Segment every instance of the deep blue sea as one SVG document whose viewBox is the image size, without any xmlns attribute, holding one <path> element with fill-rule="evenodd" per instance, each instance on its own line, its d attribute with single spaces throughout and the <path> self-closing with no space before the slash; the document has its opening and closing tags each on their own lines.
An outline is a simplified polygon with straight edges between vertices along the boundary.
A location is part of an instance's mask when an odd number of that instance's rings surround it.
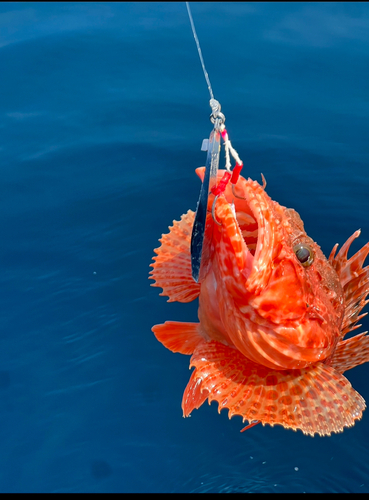
<svg viewBox="0 0 369 500">
<path fill-rule="evenodd" d="M 200 144 L 211 132 L 209 96 L 184 3 L 4 3 L 0 4 L 0 278 L 1 288 L 0 379 L 0 492 L 369 492 L 369 409 L 355 426 L 331 437 L 311 437 L 279 427 L 257 426 L 240 435 L 241 418 L 218 414 L 216 404 L 204 405 L 187 419 L 182 419 L 181 398 L 189 377 L 189 357 L 167 351 L 155 338 L 150 327 L 166 320 L 197 321 L 197 304 L 168 303 L 148 281 L 149 264 L 162 233 L 187 210 L 196 208 L 200 183 L 193 170 L 206 162 Z M 359 227 L 363 233 L 353 246 L 355 251 L 369 240 L 369 3 L 192 3 L 192 12 L 215 96 L 221 102 L 230 138 L 244 162 L 244 175 L 260 181 L 262 172 L 267 179 L 267 193 L 281 204 L 298 210 L 308 233 L 328 255 L 335 242 L 342 243 Z M 369 400 L 369 364 L 346 373 L 354 388 Z M 369 328 L 369 320 L 364 319 L 362 331 Z"/>
</svg>

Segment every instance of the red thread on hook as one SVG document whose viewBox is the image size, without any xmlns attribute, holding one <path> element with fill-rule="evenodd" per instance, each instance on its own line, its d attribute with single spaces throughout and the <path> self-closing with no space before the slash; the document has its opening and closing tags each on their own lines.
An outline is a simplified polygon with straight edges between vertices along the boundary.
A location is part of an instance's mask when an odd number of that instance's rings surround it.
<svg viewBox="0 0 369 500">
<path fill-rule="evenodd" d="M 210 192 L 216 196 L 223 194 L 229 181 L 231 180 L 231 183 L 235 185 L 239 179 L 240 173 L 243 167 L 242 161 L 240 164 L 236 164 L 232 172 L 226 171 L 223 176 L 218 185 L 213 187 Z M 227 131 L 225 128 L 221 131 L 221 135 L 225 143 L 229 140 Z"/>
<path fill-rule="evenodd" d="M 220 195 L 221 194 L 225 191 L 227 185 L 230 179 L 232 174 L 230 172 L 226 171 L 223 176 L 218 185 L 213 187 L 211 190 L 212 194 L 213 194 L 216 196 Z"/>
<path fill-rule="evenodd" d="M 231 180 L 231 183 L 235 185 L 239 179 L 240 173 L 243 167 L 243 163 L 239 164 L 241 165 L 236 164 L 236 165 L 231 173 L 227 171 L 224 174 L 218 185 L 213 187 L 211 191 L 213 195 L 218 196 L 224 192 L 229 181 Z"/>
<path fill-rule="evenodd" d="M 237 163 L 232 172 L 231 184 L 236 184 L 239 178 L 240 174 L 241 171 L 243 167 L 243 163 L 242 162 L 239 166 Z"/>
</svg>

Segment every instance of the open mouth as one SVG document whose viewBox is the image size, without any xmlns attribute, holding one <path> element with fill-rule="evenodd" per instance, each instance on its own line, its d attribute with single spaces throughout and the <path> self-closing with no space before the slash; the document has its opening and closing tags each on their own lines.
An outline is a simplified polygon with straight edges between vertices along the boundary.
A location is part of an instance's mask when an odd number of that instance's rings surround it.
<svg viewBox="0 0 369 500">
<path fill-rule="evenodd" d="M 257 293 L 268 281 L 272 270 L 271 263 L 276 250 L 276 238 L 275 229 L 281 221 L 279 215 L 275 212 L 275 208 L 272 201 L 266 193 L 264 189 L 265 185 L 262 186 L 255 181 L 248 179 L 237 186 L 230 192 L 227 193 L 229 202 L 233 205 L 233 212 L 246 246 L 248 258 L 247 257 L 242 271 L 247 281 L 249 291 Z"/>
<path fill-rule="evenodd" d="M 244 240 L 247 247 L 252 256 L 254 257 L 258 241 L 259 231 L 259 225 L 256 217 L 250 205 L 252 205 L 255 211 L 255 200 L 254 198 L 250 204 L 245 197 L 239 197 L 237 193 L 233 191 L 234 197 L 234 213 Z M 260 212 L 260 206 L 259 208 L 256 212 Z"/>
<path fill-rule="evenodd" d="M 258 237 L 258 224 L 252 214 L 243 210 L 236 210 L 236 218 L 246 245 L 252 255 L 254 256 L 256 248 Z"/>
</svg>

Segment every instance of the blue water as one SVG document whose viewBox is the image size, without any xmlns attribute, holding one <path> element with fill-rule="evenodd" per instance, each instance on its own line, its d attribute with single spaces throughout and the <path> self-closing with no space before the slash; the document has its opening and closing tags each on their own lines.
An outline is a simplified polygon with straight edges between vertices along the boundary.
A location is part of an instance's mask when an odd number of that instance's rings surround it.
<svg viewBox="0 0 369 500">
<path fill-rule="evenodd" d="M 197 304 L 168 304 L 147 279 L 153 249 L 172 221 L 196 205 L 200 184 L 193 170 L 206 162 L 200 144 L 210 131 L 208 95 L 184 3 L 0 3 L 0 214 L 1 255 L 0 412 L 0 492 L 369 492 L 369 410 L 355 426 L 329 438 L 309 437 L 278 427 L 257 426 L 240 435 L 241 419 L 218 414 L 216 404 L 201 407 L 188 419 L 181 418 L 181 396 L 189 378 L 189 357 L 169 352 L 153 337 L 151 325 L 169 320 L 196 321 Z M 267 194 L 280 203 L 298 210 L 308 233 L 328 253 L 336 242 L 342 243 L 359 227 L 363 234 L 354 245 L 355 251 L 369 240 L 369 146 L 369 5 L 365 3 L 221 3 L 193 3 L 192 11 L 216 98 L 221 102 L 230 136 L 245 165 L 245 174 L 259 181 L 261 171 L 267 179 Z M 368 364 L 346 373 L 355 388 L 369 401 Z M 363 330 L 369 328 L 369 320 L 363 319 Z"/>
</svg>

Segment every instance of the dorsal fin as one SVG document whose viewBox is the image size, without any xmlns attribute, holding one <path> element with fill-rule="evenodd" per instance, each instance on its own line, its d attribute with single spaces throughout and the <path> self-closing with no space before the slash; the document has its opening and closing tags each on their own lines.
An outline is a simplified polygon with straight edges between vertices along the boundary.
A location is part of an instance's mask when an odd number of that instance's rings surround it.
<svg viewBox="0 0 369 500">
<path fill-rule="evenodd" d="M 329 261 L 338 274 L 344 292 L 345 304 L 345 311 L 341 329 L 342 333 L 342 338 L 349 332 L 359 327 L 356 323 L 366 314 L 360 315 L 361 310 L 368 302 L 366 298 L 369 292 L 369 266 L 363 267 L 364 262 L 369 252 L 369 242 L 365 245 L 355 254 L 349 260 L 347 257 L 349 249 L 352 243 L 360 234 L 360 230 L 358 230 L 345 242 L 336 256 L 335 255 L 338 245 L 336 244 L 333 249 L 329 258 Z"/>
<path fill-rule="evenodd" d="M 330 365 L 339 372 L 342 373 L 364 363 L 369 361 L 369 338 L 366 331 L 353 337 L 347 339 L 338 343 L 337 347 L 331 360 Z"/>
</svg>

